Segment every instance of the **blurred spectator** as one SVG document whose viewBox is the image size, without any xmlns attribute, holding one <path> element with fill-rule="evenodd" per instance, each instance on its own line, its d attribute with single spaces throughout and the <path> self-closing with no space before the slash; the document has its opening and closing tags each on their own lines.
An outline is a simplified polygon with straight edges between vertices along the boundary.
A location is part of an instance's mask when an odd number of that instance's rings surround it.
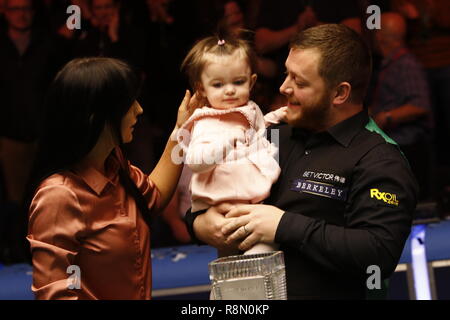
<svg viewBox="0 0 450 320">
<path fill-rule="evenodd" d="M 377 46 L 383 58 L 371 111 L 375 122 L 394 140 L 398 143 L 409 162 L 421 188 L 421 198 L 424 199 L 430 195 L 430 165 L 431 161 L 429 148 L 431 141 L 431 128 L 430 124 L 431 110 L 428 85 L 426 75 L 420 63 L 405 46 L 406 24 L 402 16 L 396 13 L 383 13 L 381 17 L 381 29 L 376 31 Z"/>
<path fill-rule="evenodd" d="M 5 21 L 4 20 L 5 4 L 5 0 L 0 0 L 0 28 L 1 30 L 4 26 Z"/>
<path fill-rule="evenodd" d="M 450 1 L 446 0 L 392 0 L 394 9 L 400 13 L 407 19 L 409 31 L 408 36 L 409 42 L 411 49 L 423 64 L 426 68 L 431 89 L 436 131 L 436 149 L 437 159 L 440 165 L 450 168 L 450 149 L 447 144 L 450 139 L 450 92 Z"/>
<path fill-rule="evenodd" d="M 61 54 L 57 51 L 58 47 L 54 39 L 43 30 L 34 27 L 34 2 L 30 0 L 5 0 L 5 16 L 8 27 L 0 32 L 0 123 L 0 167 L 3 176 L 4 192 L 4 199 L 0 213 L 4 229 L 1 233 L 3 245 L 2 260 L 7 261 L 21 260 L 29 252 L 24 252 L 26 244 L 23 240 L 26 233 L 26 209 L 21 207 L 26 186 L 35 150 L 35 142 L 40 132 L 40 119 L 43 113 L 42 106 L 45 93 L 50 82 L 59 67 L 63 63 Z"/>
<path fill-rule="evenodd" d="M 272 60 L 276 67 L 274 74 L 272 76 L 262 75 L 258 78 L 256 90 L 265 92 L 265 97 L 264 101 L 258 101 L 262 107 L 274 105 L 268 109 L 274 109 L 284 104 L 285 99 L 279 92 L 279 87 L 284 79 L 283 71 L 285 70 L 284 63 L 289 51 L 289 43 L 294 34 L 317 23 L 315 13 L 311 7 L 307 5 L 308 1 L 302 1 L 294 0 L 284 1 L 282 6 L 278 1 L 265 0 L 261 0 L 260 6 L 261 6 L 255 33 L 255 48 L 257 53 L 268 59 Z"/>
<path fill-rule="evenodd" d="M 238 1 L 233 0 L 229 0 L 224 2 L 223 7 L 223 15 L 219 22 L 219 29 L 226 30 L 227 33 L 236 37 L 241 37 L 243 29 L 247 28 L 244 14 L 241 6 Z"/>
<path fill-rule="evenodd" d="M 149 12 L 150 20 L 153 22 L 158 22 L 170 25 L 174 22 L 174 19 L 169 11 L 169 4 L 172 0 L 147 0 L 147 4 Z"/>
<path fill-rule="evenodd" d="M 309 1 L 305 0 L 301 1 L 295 0 L 283 1 L 282 6 L 279 2 L 268 0 L 261 0 L 261 7 L 255 37 L 255 47 L 258 53 L 274 61 L 277 67 L 276 76 L 262 76 L 259 81 L 265 83 L 266 89 L 271 91 L 270 103 L 274 109 L 284 104 L 284 97 L 279 94 L 278 89 L 280 85 L 284 80 L 284 65 L 285 59 L 288 54 L 288 46 L 291 39 L 298 31 L 308 28 L 321 23 L 339 23 L 346 18 L 355 17 L 361 17 L 363 10 L 365 14 L 366 0 L 349 0 L 335 1 L 321 0 Z"/>
<path fill-rule="evenodd" d="M 43 0 L 41 4 L 41 20 L 44 20 L 51 33 L 56 33 L 60 36 L 66 39 L 71 39 L 78 38 L 82 31 L 76 29 L 72 30 L 67 28 L 66 23 L 69 16 L 67 13 L 67 8 L 72 5 L 75 5 L 79 7 L 81 11 L 81 29 L 85 28 L 92 16 L 90 10 L 88 3 L 88 0 Z"/>
<path fill-rule="evenodd" d="M 101 56 L 117 58 L 124 60 L 139 70 L 143 69 L 145 57 L 144 53 L 145 45 L 145 34 L 139 29 L 135 28 L 126 22 L 121 15 L 121 2 L 118 0 L 89 0 L 89 8 L 92 15 L 90 20 L 90 24 L 83 29 L 84 33 L 76 43 L 74 55 L 77 57 L 88 56 Z"/>
</svg>

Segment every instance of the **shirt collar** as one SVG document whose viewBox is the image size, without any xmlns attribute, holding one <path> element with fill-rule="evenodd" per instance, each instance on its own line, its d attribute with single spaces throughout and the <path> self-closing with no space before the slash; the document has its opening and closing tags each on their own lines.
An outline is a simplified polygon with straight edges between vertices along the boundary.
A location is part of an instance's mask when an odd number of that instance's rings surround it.
<svg viewBox="0 0 450 320">
<path fill-rule="evenodd" d="M 315 134 L 301 128 L 292 127 L 292 137 L 301 139 L 304 141 L 306 141 L 313 137 L 321 139 L 325 136 L 330 136 L 339 143 L 345 147 L 348 147 L 355 135 L 358 133 L 359 129 L 364 127 L 368 123 L 369 119 L 366 109 L 362 111 L 345 120 L 344 120 L 330 128 L 325 131 L 329 134 L 327 135 L 322 132 Z"/>
<path fill-rule="evenodd" d="M 359 131 L 359 129 L 363 128 L 368 123 L 369 119 L 367 112 L 367 110 L 362 110 L 362 111 L 343 121 L 335 125 L 327 130 L 330 135 L 338 142 L 345 147 L 348 147 L 352 140 Z"/>
<path fill-rule="evenodd" d="M 111 154 L 106 161 L 106 175 L 100 172 L 92 166 L 88 165 L 80 164 L 76 166 L 74 172 L 98 195 L 100 195 L 108 184 L 113 184 L 111 185 L 116 186 L 118 178 L 118 173 L 120 165 L 115 149 Z"/>
</svg>

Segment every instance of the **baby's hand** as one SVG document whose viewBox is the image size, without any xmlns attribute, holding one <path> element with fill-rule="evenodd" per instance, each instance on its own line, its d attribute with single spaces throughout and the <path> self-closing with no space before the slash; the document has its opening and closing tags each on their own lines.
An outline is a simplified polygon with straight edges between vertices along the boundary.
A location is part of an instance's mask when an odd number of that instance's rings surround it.
<svg viewBox="0 0 450 320">
<path fill-rule="evenodd" d="M 267 127 L 273 124 L 277 124 L 281 122 L 287 122 L 287 106 L 280 108 L 265 115 L 264 118 L 266 127 Z"/>
</svg>

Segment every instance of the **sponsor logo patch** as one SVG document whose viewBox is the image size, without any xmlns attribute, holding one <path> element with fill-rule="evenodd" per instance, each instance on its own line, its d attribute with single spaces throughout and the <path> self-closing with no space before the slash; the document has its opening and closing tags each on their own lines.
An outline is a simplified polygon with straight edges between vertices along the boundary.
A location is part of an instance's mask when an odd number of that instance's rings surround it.
<svg viewBox="0 0 450 320">
<path fill-rule="evenodd" d="M 347 178 L 331 173 L 316 172 L 310 171 L 306 171 L 302 174 L 304 178 L 312 178 L 317 180 L 328 181 L 338 183 L 345 184 Z"/>
<path fill-rule="evenodd" d="M 338 188 L 333 185 L 324 183 L 302 179 L 295 179 L 292 183 L 290 190 L 298 192 L 303 192 L 312 194 L 337 200 L 344 201 L 347 199 L 347 188 Z"/>
<path fill-rule="evenodd" d="M 371 189 L 370 190 L 370 198 L 380 200 L 388 204 L 394 205 L 397 206 L 399 205 L 399 201 L 397 199 L 397 195 L 392 193 L 382 192 L 375 188 Z"/>
</svg>

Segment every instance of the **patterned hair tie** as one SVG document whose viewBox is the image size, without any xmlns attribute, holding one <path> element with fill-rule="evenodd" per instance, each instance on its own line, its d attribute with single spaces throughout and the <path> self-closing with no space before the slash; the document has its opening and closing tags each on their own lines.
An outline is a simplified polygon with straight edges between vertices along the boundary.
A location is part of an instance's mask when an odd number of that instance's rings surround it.
<svg viewBox="0 0 450 320">
<path fill-rule="evenodd" d="M 226 45 L 225 44 L 225 40 L 221 39 L 222 40 L 219 40 L 217 44 L 220 46 Z"/>
</svg>

